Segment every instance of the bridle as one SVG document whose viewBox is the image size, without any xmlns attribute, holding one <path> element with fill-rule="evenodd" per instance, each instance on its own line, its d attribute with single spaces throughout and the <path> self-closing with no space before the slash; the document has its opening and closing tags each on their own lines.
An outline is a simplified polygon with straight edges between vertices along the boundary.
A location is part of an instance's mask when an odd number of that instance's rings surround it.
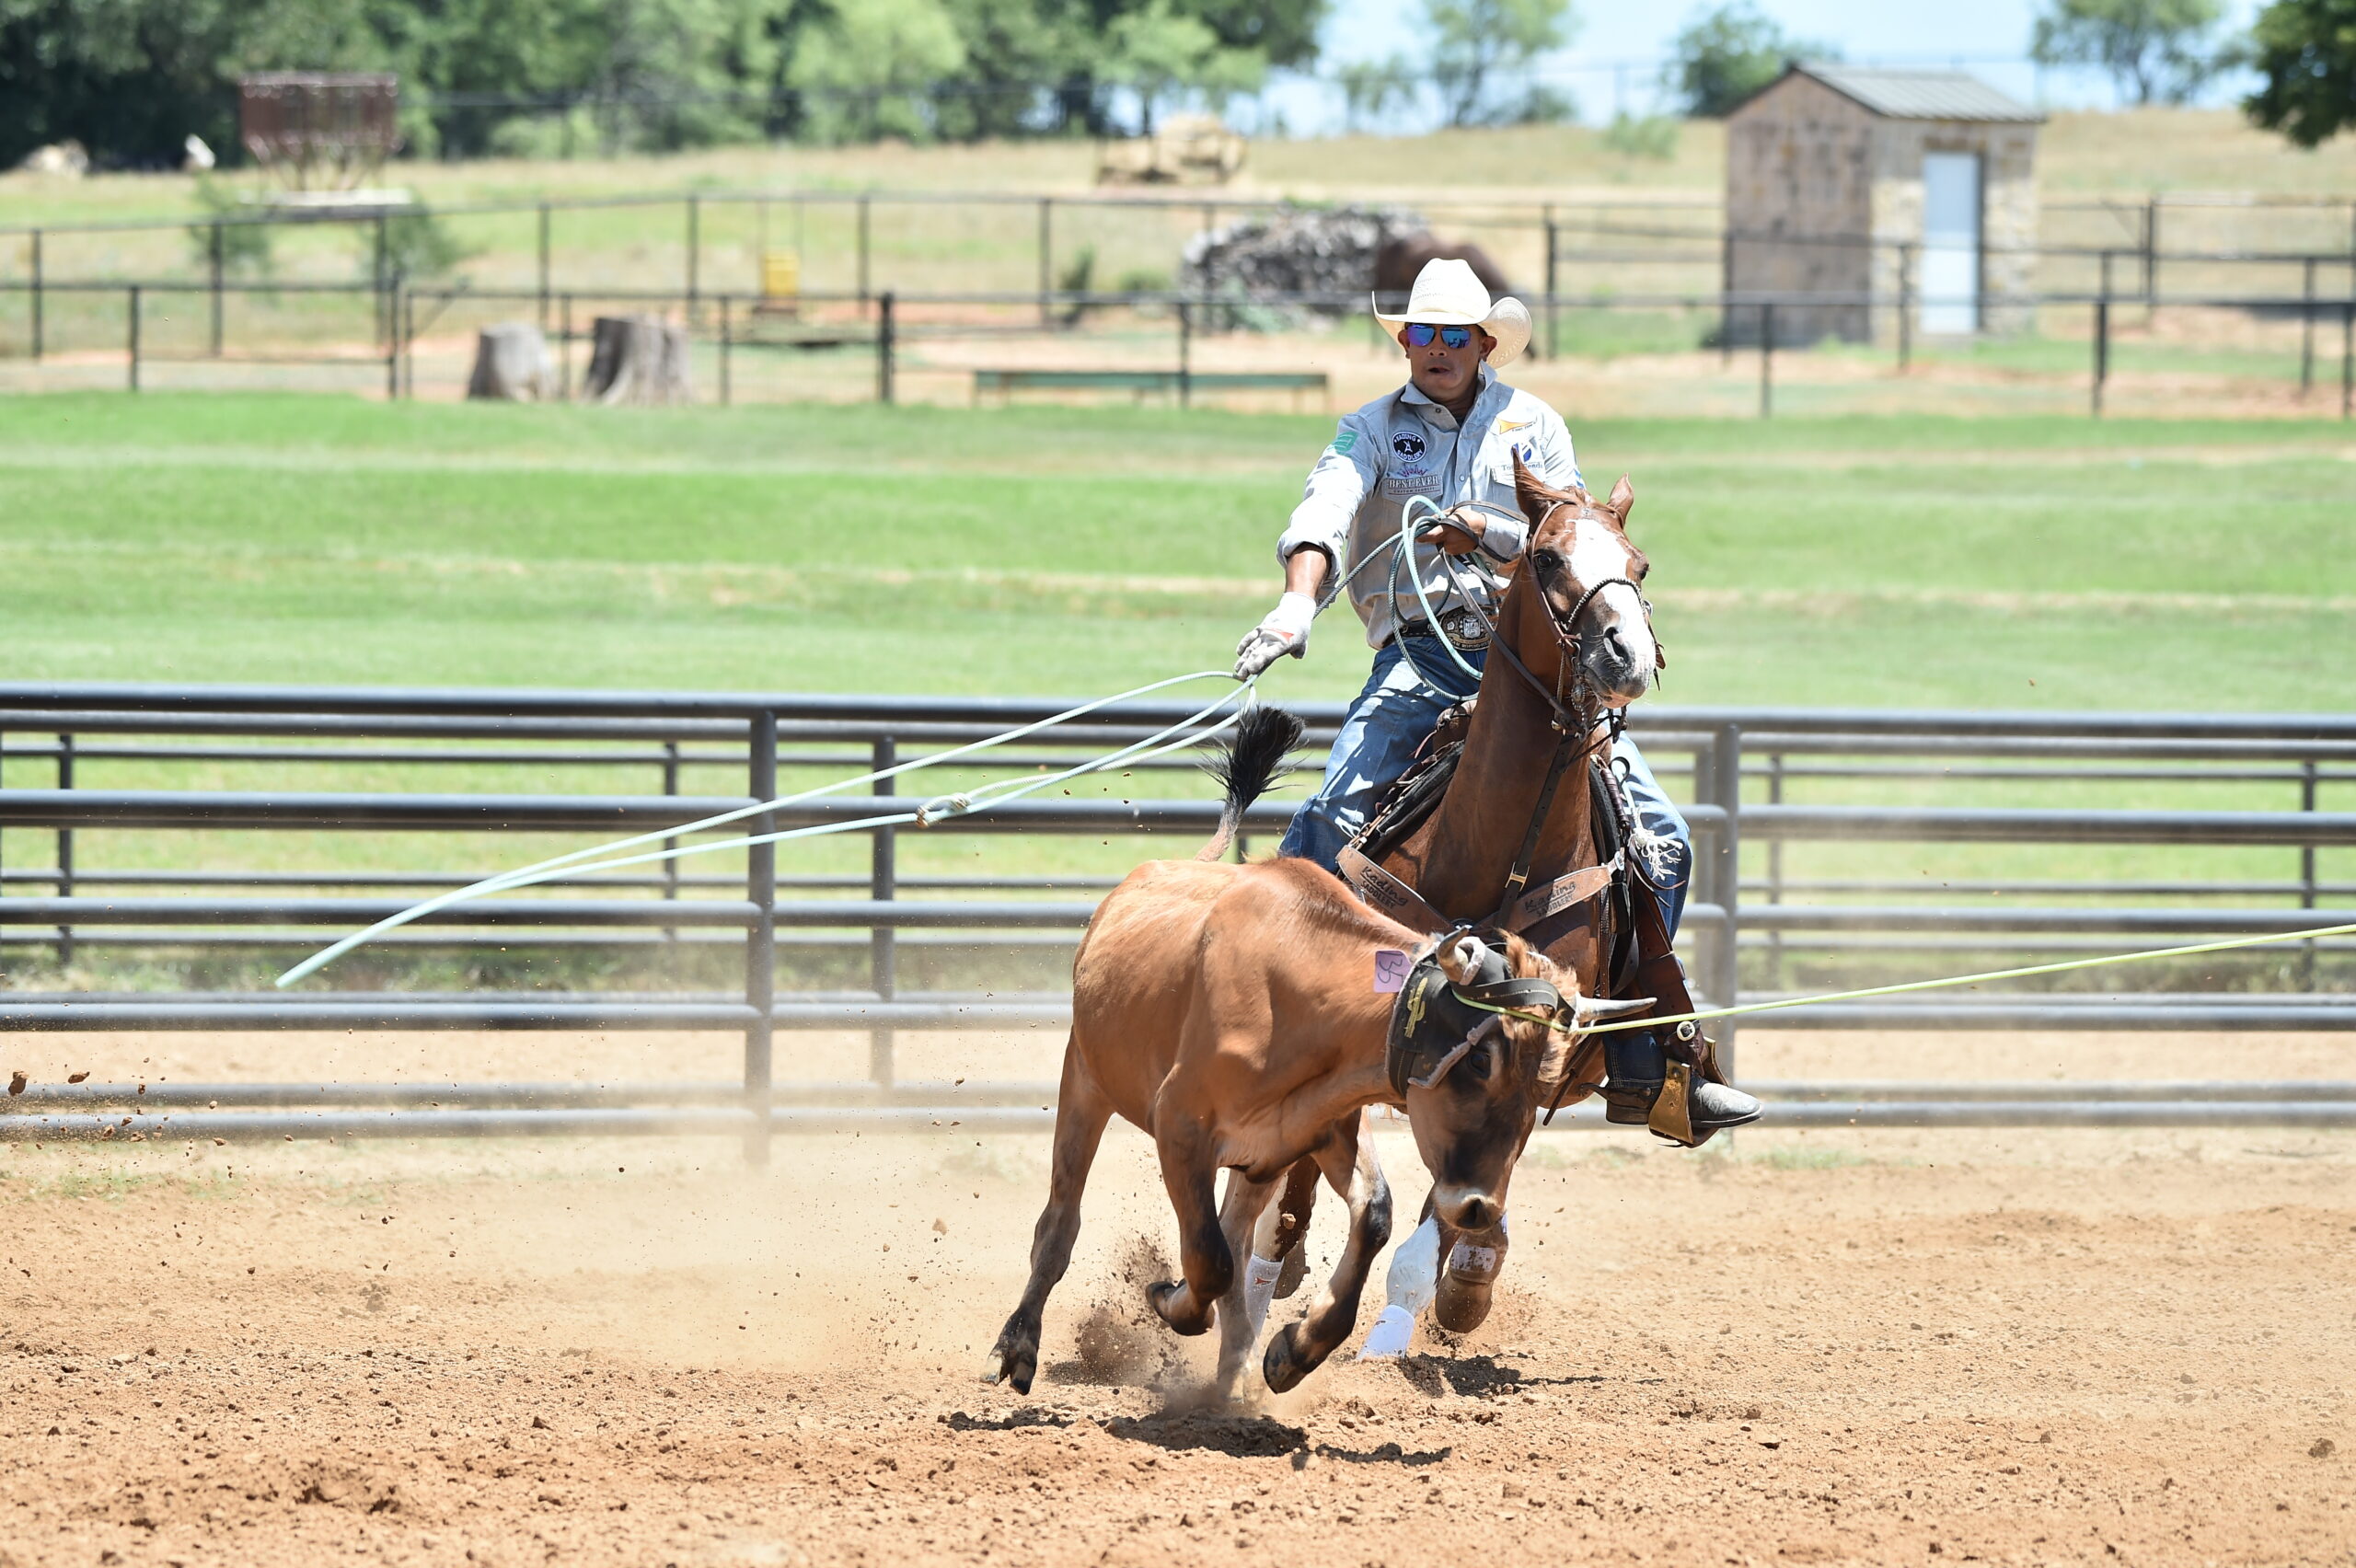
<svg viewBox="0 0 2356 1568">
<path fill-rule="evenodd" d="M 1646 613 L 1648 631 L 1651 606 L 1637 582 L 1624 576 L 1607 577 L 1587 587 L 1567 613 L 1558 616 L 1545 592 L 1547 574 L 1538 576 L 1539 601 L 1560 651 L 1556 681 L 1552 686 L 1536 676 L 1491 617 L 1479 607 L 1478 595 L 1467 592 L 1456 577 L 1453 559 L 1441 552 L 1441 559 L 1458 596 L 1482 622 L 1492 647 L 1504 655 L 1512 670 L 1550 707 L 1553 730 L 1565 735 L 1591 736 L 1599 727 L 1608 727 L 1610 738 L 1615 741 L 1625 722 L 1621 710 L 1605 708 L 1586 674 L 1583 638 L 1576 628 L 1600 593 L 1615 584 L 1628 586 Z M 1559 510 L 1579 503 L 1566 499 L 1552 503 L 1530 532 L 1533 542 Z M 1588 508 L 1582 507 L 1580 517 L 1590 515 Z"/>
<path fill-rule="evenodd" d="M 1628 585 L 1649 617 L 1650 606 L 1637 582 L 1623 575 L 1588 585 L 1567 615 L 1556 616 L 1542 577 L 1536 582 L 1539 600 L 1560 652 L 1555 681 L 1551 686 L 1537 676 L 1457 576 L 1455 560 L 1443 550 L 1439 557 L 1460 600 L 1472 609 L 1488 635 L 1489 643 L 1552 711 L 1551 726 L 1559 737 L 1524 837 L 1509 871 L 1502 899 L 1489 924 L 1501 924 L 1528 885 L 1538 845 L 1563 778 L 1580 762 L 1616 742 L 1624 726 L 1624 710 L 1606 707 L 1586 671 L 1583 638 L 1576 628 L 1600 593 L 1613 585 Z M 1566 499 L 1552 503 L 1530 532 L 1533 542 L 1558 511 L 1578 502 Z"/>
</svg>

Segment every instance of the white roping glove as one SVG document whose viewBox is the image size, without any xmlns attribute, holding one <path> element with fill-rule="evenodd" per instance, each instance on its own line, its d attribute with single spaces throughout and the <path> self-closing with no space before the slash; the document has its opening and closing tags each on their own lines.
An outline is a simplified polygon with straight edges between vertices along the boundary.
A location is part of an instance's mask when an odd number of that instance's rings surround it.
<svg viewBox="0 0 2356 1568">
<path fill-rule="evenodd" d="M 1241 682 L 1261 674 L 1277 657 L 1288 654 L 1299 658 L 1304 652 L 1318 605 L 1310 594 L 1288 591 L 1283 594 L 1275 608 L 1238 643 L 1234 677 Z"/>
</svg>

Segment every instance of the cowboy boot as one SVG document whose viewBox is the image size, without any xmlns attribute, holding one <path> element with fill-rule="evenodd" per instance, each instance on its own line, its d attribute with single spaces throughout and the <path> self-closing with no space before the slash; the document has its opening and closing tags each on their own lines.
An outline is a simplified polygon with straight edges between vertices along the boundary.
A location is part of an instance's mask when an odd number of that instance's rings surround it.
<svg viewBox="0 0 2356 1568">
<path fill-rule="evenodd" d="M 1693 1147 L 1715 1132 L 1757 1121 L 1763 1108 L 1754 1097 L 1717 1080 L 1708 1065 L 1709 1043 L 1690 1022 L 1680 1026 L 1676 1051 L 1663 1044 L 1658 1031 L 1628 1031 L 1608 1035 L 1605 1043 L 1607 1081 L 1603 1089 L 1607 1121 L 1617 1125 L 1647 1125 L 1675 1142 Z M 1673 1097 L 1683 1103 L 1662 1104 L 1663 1090 L 1674 1080 Z"/>
</svg>

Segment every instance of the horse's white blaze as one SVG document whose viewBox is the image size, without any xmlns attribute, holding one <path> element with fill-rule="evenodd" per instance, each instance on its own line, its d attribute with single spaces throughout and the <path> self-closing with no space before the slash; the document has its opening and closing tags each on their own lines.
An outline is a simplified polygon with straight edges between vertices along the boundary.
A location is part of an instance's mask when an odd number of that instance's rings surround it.
<svg viewBox="0 0 2356 1568">
<path fill-rule="evenodd" d="M 1631 577 L 1634 556 L 1623 536 L 1595 517 L 1580 517 L 1576 525 L 1568 557 L 1572 578 L 1584 587 L 1607 580 Z M 1642 602 L 1635 590 L 1622 582 L 1606 588 L 1597 594 L 1592 615 L 1604 616 L 1616 611 L 1621 634 L 1638 670 L 1649 674 L 1657 663 L 1657 649 Z"/>
</svg>

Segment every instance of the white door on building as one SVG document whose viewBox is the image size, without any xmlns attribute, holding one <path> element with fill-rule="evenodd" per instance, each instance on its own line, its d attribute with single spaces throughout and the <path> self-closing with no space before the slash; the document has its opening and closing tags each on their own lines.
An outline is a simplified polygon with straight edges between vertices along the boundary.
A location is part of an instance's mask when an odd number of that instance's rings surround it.
<svg viewBox="0 0 2356 1568">
<path fill-rule="evenodd" d="M 1923 226 L 1921 270 L 1917 291 L 1920 329 L 1926 334 L 1969 334 L 1980 328 L 1981 188 L 1981 160 L 1976 153 L 1928 152 L 1923 162 Z"/>
</svg>

